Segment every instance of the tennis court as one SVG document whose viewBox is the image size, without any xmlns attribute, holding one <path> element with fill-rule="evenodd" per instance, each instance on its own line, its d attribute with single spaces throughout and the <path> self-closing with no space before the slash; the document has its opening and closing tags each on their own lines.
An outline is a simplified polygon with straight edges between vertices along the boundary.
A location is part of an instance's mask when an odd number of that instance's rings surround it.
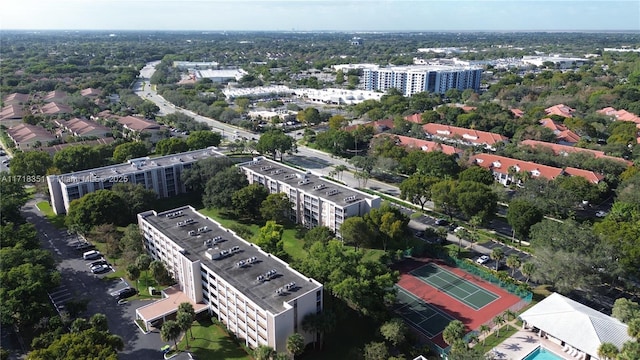
<svg viewBox="0 0 640 360">
<path fill-rule="evenodd" d="M 454 318 L 434 307 L 400 287 L 396 285 L 397 291 L 397 299 L 396 312 L 415 328 L 423 333 L 432 339 L 439 335 Z"/>
<path fill-rule="evenodd" d="M 433 263 L 429 263 L 410 272 L 410 274 L 423 282 L 452 297 L 475 310 L 479 310 L 485 306 L 499 298 L 499 296 Z"/>
</svg>

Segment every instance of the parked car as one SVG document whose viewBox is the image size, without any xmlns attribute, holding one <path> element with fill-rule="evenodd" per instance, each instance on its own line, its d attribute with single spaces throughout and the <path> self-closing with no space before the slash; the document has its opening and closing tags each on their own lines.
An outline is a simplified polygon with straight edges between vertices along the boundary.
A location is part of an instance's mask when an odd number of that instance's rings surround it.
<svg viewBox="0 0 640 360">
<path fill-rule="evenodd" d="M 607 216 L 609 214 L 606 211 L 600 210 L 598 211 L 597 211 L 595 215 L 596 215 L 596 217 L 602 218 Z"/>
<path fill-rule="evenodd" d="M 436 219 L 435 222 L 436 225 L 442 226 L 446 226 L 448 223 L 448 221 L 443 219 Z"/>
<path fill-rule="evenodd" d="M 95 246 L 91 244 L 91 243 L 85 242 L 75 245 L 75 249 L 80 250 L 86 250 L 90 249 L 94 247 Z"/>
<path fill-rule="evenodd" d="M 99 258 L 102 256 L 100 252 L 95 250 L 91 250 L 84 253 L 83 254 L 83 259 L 86 260 L 94 260 Z"/>
<path fill-rule="evenodd" d="M 453 231 L 455 233 L 456 233 L 462 230 L 465 230 L 465 228 L 461 226 L 457 226 Z"/>
<path fill-rule="evenodd" d="M 490 259 L 491 258 L 487 255 L 482 255 L 475 261 L 479 264 L 483 264 L 487 263 Z"/>
<path fill-rule="evenodd" d="M 108 263 L 103 257 L 102 259 L 89 263 L 89 267 L 91 268 L 100 265 L 108 265 Z"/>
<path fill-rule="evenodd" d="M 137 294 L 139 292 L 135 289 L 130 287 L 126 287 L 128 288 L 123 289 L 117 293 L 116 298 L 118 300 L 122 300 L 128 298 Z"/>
<path fill-rule="evenodd" d="M 91 267 L 91 271 L 92 273 L 97 274 L 105 272 L 109 270 L 111 268 L 107 265 L 103 264 L 99 265 L 96 265 Z"/>
</svg>

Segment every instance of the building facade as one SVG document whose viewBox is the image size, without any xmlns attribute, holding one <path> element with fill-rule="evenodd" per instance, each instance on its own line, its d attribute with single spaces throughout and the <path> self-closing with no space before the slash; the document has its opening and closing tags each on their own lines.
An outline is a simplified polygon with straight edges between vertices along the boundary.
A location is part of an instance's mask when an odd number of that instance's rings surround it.
<svg viewBox="0 0 640 360">
<path fill-rule="evenodd" d="M 215 317 L 248 346 L 254 348 L 260 345 L 267 345 L 280 352 L 285 351 L 287 338 L 294 333 L 303 334 L 306 344 L 315 341 L 318 334 L 306 333 L 302 328 L 302 321 L 306 315 L 322 312 L 323 306 L 323 286 L 312 278 L 308 278 L 291 268 L 287 263 L 239 237 L 233 232 L 220 226 L 217 222 L 197 212 L 194 208 L 188 206 L 161 213 L 149 211 L 138 214 L 138 223 L 143 235 L 146 249 L 153 259 L 162 261 L 189 300 L 207 305 L 210 315 Z M 152 319 L 140 319 L 146 322 Z M 137 315 L 141 313 L 138 308 Z"/>
<path fill-rule="evenodd" d="M 317 175 L 299 170 L 262 157 L 257 157 L 252 161 L 236 165 L 246 174 L 250 184 L 260 184 L 266 187 L 270 193 L 285 193 L 292 203 L 292 220 L 309 228 L 320 226 L 327 226 L 339 236 L 339 228 L 345 219 L 352 216 L 361 216 L 367 213 L 373 208 L 378 208 L 381 202 L 380 198 L 324 179 Z"/>
<path fill-rule="evenodd" d="M 410 66 L 379 68 L 368 67 L 363 69 L 363 79 L 364 90 L 376 90 L 385 92 L 391 88 L 395 88 L 402 92 L 405 96 L 411 96 L 416 93 L 423 92 L 429 92 L 439 94 L 443 94 L 450 89 L 457 89 L 461 91 L 467 89 L 471 89 L 478 92 L 480 88 L 480 81 L 482 72 L 481 68 L 469 66 L 426 65 L 422 66 Z"/>
<path fill-rule="evenodd" d="M 53 209 L 56 214 L 62 214 L 67 212 L 72 201 L 97 190 L 110 189 L 117 183 L 124 183 L 141 184 L 146 188 L 155 191 L 160 198 L 170 197 L 187 191 L 181 180 L 181 175 L 184 170 L 192 167 L 195 162 L 203 158 L 225 156 L 213 148 L 203 149 L 153 158 L 146 157 L 128 160 L 126 163 L 81 171 L 59 175 L 51 175 L 47 177 L 51 203 Z"/>
</svg>

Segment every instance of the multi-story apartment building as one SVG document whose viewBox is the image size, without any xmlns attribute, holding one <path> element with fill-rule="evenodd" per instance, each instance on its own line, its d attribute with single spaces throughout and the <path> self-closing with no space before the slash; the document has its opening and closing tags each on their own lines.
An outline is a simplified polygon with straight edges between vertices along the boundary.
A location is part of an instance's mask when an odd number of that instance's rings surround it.
<svg viewBox="0 0 640 360">
<path fill-rule="evenodd" d="M 253 161 L 242 163 L 237 165 L 244 171 L 250 184 L 258 183 L 266 187 L 270 193 L 285 193 L 289 198 L 292 204 L 292 220 L 309 228 L 317 226 L 327 226 L 339 236 L 339 228 L 345 219 L 352 216 L 361 216 L 367 213 L 370 209 L 379 207 L 381 202 L 380 198 L 324 179 L 310 172 L 305 172 L 262 157 L 256 157 Z"/>
<path fill-rule="evenodd" d="M 234 334 L 252 348 L 262 345 L 272 346 L 276 351 L 286 351 L 286 339 L 295 332 L 304 336 L 307 343 L 315 341 L 317 334 L 307 333 L 302 329 L 302 321 L 306 315 L 321 312 L 323 308 L 323 285 L 292 269 L 287 263 L 239 237 L 233 232 L 220 226 L 217 222 L 199 213 L 193 207 L 187 206 L 161 213 L 152 210 L 138 214 L 139 227 L 143 234 L 145 246 L 151 257 L 164 263 L 168 271 L 178 283 L 182 294 L 192 303 L 206 304 L 208 311 L 225 325 Z M 157 305 L 151 304 L 137 309 L 137 318 L 148 324 L 176 310 L 179 304 L 163 304 L 161 299 Z M 158 311 L 152 311 L 155 305 Z"/>
<path fill-rule="evenodd" d="M 116 183 L 123 183 L 142 184 L 148 189 L 154 190 L 160 198 L 170 197 L 187 191 L 180 178 L 183 171 L 189 168 L 198 160 L 209 157 L 225 156 L 213 148 L 203 149 L 153 158 L 146 157 L 128 160 L 126 163 L 81 171 L 59 175 L 49 175 L 47 179 L 52 207 L 56 214 L 62 214 L 67 212 L 72 201 L 97 190 L 104 189 L 111 189 Z"/>
<path fill-rule="evenodd" d="M 416 93 L 423 92 L 430 92 L 439 94 L 443 94 L 450 89 L 457 89 L 459 90 L 472 89 L 479 92 L 482 69 L 478 67 L 468 66 L 434 65 L 418 65 L 416 66 L 407 66 L 383 68 L 370 66 L 363 69 L 363 84 L 364 90 L 374 90 L 385 91 L 390 88 L 395 88 L 402 92 L 405 96 L 411 96 Z"/>
</svg>

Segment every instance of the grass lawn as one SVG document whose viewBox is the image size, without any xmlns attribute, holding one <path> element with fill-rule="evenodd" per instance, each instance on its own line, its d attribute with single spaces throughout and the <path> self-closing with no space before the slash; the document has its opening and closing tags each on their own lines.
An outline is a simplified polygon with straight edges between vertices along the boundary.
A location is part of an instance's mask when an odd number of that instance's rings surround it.
<svg viewBox="0 0 640 360">
<path fill-rule="evenodd" d="M 65 228 L 65 215 L 56 215 L 50 205 L 47 201 L 41 201 L 36 204 L 37 207 L 45 216 L 51 223 L 54 226 L 59 229 Z"/>
<path fill-rule="evenodd" d="M 260 226 L 256 224 L 244 224 L 235 220 L 224 217 L 219 209 L 207 209 L 202 207 L 197 209 L 198 212 L 213 219 L 222 225 L 223 227 L 233 229 L 233 227 L 238 225 L 248 227 L 252 234 L 254 236 L 258 234 Z M 253 239 L 245 239 L 250 241 Z"/>
<path fill-rule="evenodd" d="M 296 238 L 297 230 L 293 228 L 289 229 L 284 229 L 282 237 L 284 249 L 291 258 L 295 260 L 301 260 L 307 257 L 307 251 L 303 248 L 304 240 Z"/>
<path fill-rule="evenodd" d="M 188 339 L 189 345 L 188 349 L 199 359 L 251 360 L 251 358 L 240 345 L 236 344 L 226 332 L 219 325 L 214 325 L 208 320 L 200 320 L 195 322 L 192 327 L 192 331 L 194 339 Z M 186 334 L 178 345 L 178 349 L 183 350 L 187 350 L 186 341 Z"/>
<path fill-rule="evenodd" d="M 483 354 L 491 350 L 498 345 L 514 334 L 519 330 L 511 325 L 506 325 L 508 326 L 503 326 L 500 330 L 498 337 L 495 332 L 487 337 L 484 342 L 484 346 L 482 341 L 481 341 L 473 347 L 477 349 Z"/>
</svg>

